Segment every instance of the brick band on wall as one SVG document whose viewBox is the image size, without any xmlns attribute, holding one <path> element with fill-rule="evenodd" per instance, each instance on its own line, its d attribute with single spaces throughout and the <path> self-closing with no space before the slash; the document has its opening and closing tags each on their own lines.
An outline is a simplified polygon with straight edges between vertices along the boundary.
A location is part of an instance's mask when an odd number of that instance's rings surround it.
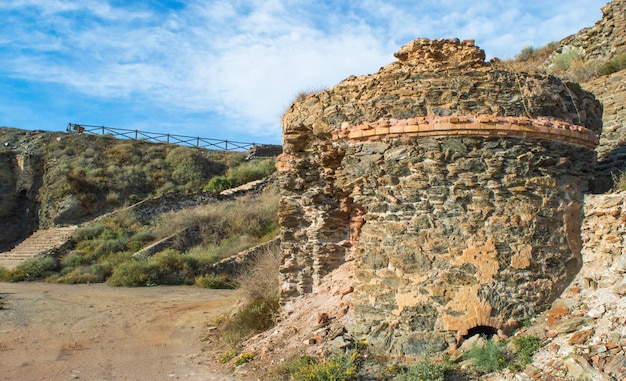
<svg viewBox="0 0 626 381">
<path fill-rule="evenodd" d="M 594 149 L 598 145 L 599 137 L 592 131 L 584 127 L 562 121 L 544 118 L 533 119 L 525 117 L 464 116 L 433 116 L 404 119 L 385 119 L 375 122 L 352 126 L 346 125 L 332 132 L 333 139 L 349 139 L 353 141 L 372 141 L 402 137 L 444 137 L 457 136 L 512 137 L 535 138 L 561 141 Z"/>
</svg>

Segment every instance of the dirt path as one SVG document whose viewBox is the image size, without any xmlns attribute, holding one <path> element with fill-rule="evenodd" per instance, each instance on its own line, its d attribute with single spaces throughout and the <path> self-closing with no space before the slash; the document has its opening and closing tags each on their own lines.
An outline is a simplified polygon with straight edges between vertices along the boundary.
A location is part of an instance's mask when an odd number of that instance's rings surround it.
<svg viewBox="0 0 626 381">
<path fill-rule="evenodd" d="M 62 285 L 39 283 L 0 283 L 0 294 L 4 301 L 4 309 L 0 310 L 0 380 L 228 380 L 226 376 L 215 374 L 205 362 L 200 339 L 208 324 L 232 307 L 235 302 L 233 290 L 208 290 L 189 287 L 113 288 L 103 285 Z"/>
</svg>

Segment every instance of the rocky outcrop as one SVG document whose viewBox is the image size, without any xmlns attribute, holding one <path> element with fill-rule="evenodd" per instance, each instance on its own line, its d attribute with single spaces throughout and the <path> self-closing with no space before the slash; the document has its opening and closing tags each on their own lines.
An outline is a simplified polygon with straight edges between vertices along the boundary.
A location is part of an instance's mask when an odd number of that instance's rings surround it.
<svg viewBox="0 0 626 381">
<path fill-rule="evenodd" d="M 596 23 L 593 27 L 583 29 L 579 32 L 560 41 L 559 44 L 562 47 L 568 46 L 576 48 L 583 53 L 587 60 L 597 60 L 604 62 L 612 58 L 617 54 L 622 53 L 626 53 L 626 0 L 613 0 L 602 8 L 602 19 Z"/>
<path fill-rule="evenodd" d="M 37 195 L 42 183 L 43 161 L 41 157 L 29 151 L 19 152 L 5 151 L 0 154 L 0 228 L 3 233 L 0 237 L 0 253 L 10 249 L 38 228 L 38 212 L 39 206 Z"/>
<path fill-rule="evenodd" d="M 626 71 L 623 70 L 612 74 L 594 78 L 581 84 L 585 90 L 592 92 L 604 105 L 603 132 L 597 149 L 598 155 L 598 167 L 594 191 L 598 193 L 604 192 L 611 188 L 613 184 L 612 178 L 622 172 L 626 167 L 626 115 Z M 586 28 L 574 35 L 567 37 L 559 42 L 555 53 L 543 64 L 544 68 L 549 67 L 558 54 L 572 48 L 579 52 L 587 65 L 593 68 L 600 68 L 603 64 L 621 54 L 626 54 L 626 0 L 613 0 L 602 8 L 603 17 L 592 27 Z"/>
<path fill-rule="evenodd" d="M 584 88 L 595 94 L 598 99 L 602 102 L 604 107 L 603 126 L 603 131 L 598 148 L 598 163 L 596 192 L 604 192 L 612 187 L 612 179 L 626 169 L 626 69 L 607 76 L 603 76 L 584 84 Z"/>
<path fill-rule="evenodd" d="M 247 157 L 248 160 L 252 158 L 259 157 L 276 157 L 282 153 L 282 146 L 278 145 L 262 144 L 264 145 L 256 145 L 249 149 Z"/>
<path fill-rule="evenodd" d="M 316 291 L 326 275 L 347 261 L 354 261 L 354 291 L 351 302 L 355 317 L 349 328 L 357 337 L 366 337 L 379 352 L 403 356 L 446 348 L 477 330 L 493 334 L 548 307 L 580 269 L 580 225 L 582 218 L 582 193 L 587 190 L 596 155 L 593 149 L 601 130 L 602 107 L 589 92 L 553 77 L 502 70 L 484 62 L 484 53 L 470 41 L 421 39 L 408 44 L 395 55 L 401 60 L 384 67 L 376 74 L 349 78 L 332 88 L 297 101 L 283 116 L 283 154 L 277 159 L 282 193 L 279 214 L 284 262 L 281 270 L 283 303 L 288 311 L 292 299 Z"/>
</svg>

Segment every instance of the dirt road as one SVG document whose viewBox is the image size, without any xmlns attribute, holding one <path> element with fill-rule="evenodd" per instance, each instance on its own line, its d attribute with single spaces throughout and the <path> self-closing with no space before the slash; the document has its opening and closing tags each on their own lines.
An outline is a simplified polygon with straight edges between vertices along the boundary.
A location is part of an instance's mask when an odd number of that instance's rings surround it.
<svg viewBox="0 0 626 381">
<path fill-rule="evenodd" d="M 226 376 L 215 374 L 205 362 L 200 339 L 208 324 L 235 304 L 235 292 L 227 290 L 210 290 L 187 287 L 112 288 L 102 284 L 90 285 L 62 285 L 39 283 L 0 283 L 0 294 L 4 302 L 4 309 L 0 310 L 0 380 L 184 380 L 228 380 Z"/>
</svg>

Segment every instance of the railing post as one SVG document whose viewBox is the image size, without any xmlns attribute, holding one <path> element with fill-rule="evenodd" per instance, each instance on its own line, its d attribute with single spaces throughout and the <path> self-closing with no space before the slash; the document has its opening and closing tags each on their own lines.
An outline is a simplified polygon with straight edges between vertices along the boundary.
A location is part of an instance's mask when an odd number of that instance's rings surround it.
<svg viewBox="0 0 626 381">
<path fill-rule="evenodd" d="M 160 134 L 156 137 L 151 137 L 145 134 L 156 134 L 142 131 L 143 138 L 152 141 L 153 139 L 158 142 L 162 142 L 165 135 L 167 144 L 174 144 L 186 146 L 192 146 L 193 137 L 178 135 L 167 133 L 166 135 Z M 134 130 L 129 129 L 121 129 L 111 128 L 104 126 L 86 125 L 90 133 L 97 134 L 99 130 L 104 136 L 107 132 L 117 139 L 133 139 L 131 135 L 126 134 Z M 210 139 L 207 141 L 197 135 L 196 139 L 196 146 L 200 148 L 215 149 L 219 149 L 220 142 L 224 142 L 224 152 L 229 152 L 231 148 L 228 140 Z M 83 126 L 69 122 L 66 130 L 71 133 L 87 131 Z M 257 143 L 244 143 L 235 141 L 232 149 L 235 151 L 243 149 L 247 146 L 257 147 Z M 139 141 L 139 134 L 140 130 L 136 129 L 134 139 Z M 173 143 L 171 138 L 184 138 L 184 140 L 179 139 Z"/>
</svg>

